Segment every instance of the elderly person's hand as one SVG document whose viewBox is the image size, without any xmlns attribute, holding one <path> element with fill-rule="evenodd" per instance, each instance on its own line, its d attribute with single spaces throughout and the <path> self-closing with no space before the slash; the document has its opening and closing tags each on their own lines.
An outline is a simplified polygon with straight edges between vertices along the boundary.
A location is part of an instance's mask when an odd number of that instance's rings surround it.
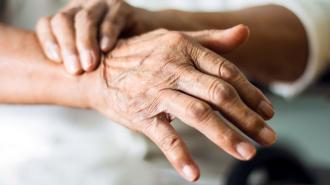
<svg viewBox="0 0 330 185">
<path fill-rule="evenodd" d="M 65 8 L 53 16 L 44 17 L 39 20 L 36 27 L 37 34 L 42 47 L 47 57 L 54 62 L 63 62 L 68 72 L 72 74 L 79 74 L 85 71 L 93 71 L 98 65 L 101 50 L 105 52 L 109 51 L 117 41 L 117 37 L 121 34 L 122 30 L 132 28 L 134 23 L 132 13 L 134 9 L 126 3 L 120 0 L 72 0 Z"/>
<path fill-rule="evenodd" d="M 271 104 L 262 93 L 245 78 L 238 68 L 229 61 L 200 45 L 197 41 L 203 42 L 207 38 L 199 33 L 188 33 L 195 36 L 196 40 L 186 34 L 162 29 L 125 40 L 120 40 L 112 52 L 107 56 L 99 69 L 96 82 L 97 86 L 91 96 L 93 107 L 106 115 L 111 119 L 135 131 L 142 133 L 151 139 L 160 148 L 177 171 L 189 181 L 197 180 L 199 176 L 199 170 L 188 151 L 182 139 L 170 124 L 172 119 L 177 118 L 204 134 L 208 138 L 218 146 L 236 158 L 242 160 L 247 160 L 254 156 L 256 151 L 253 144 L 228 125 L 229 122 L 235 125 L 245 134 L 260 144 L 266 146 L 273 144 L 276 139 L 275 133 L 267 124 L 264 119 L 273 117 L 273 110 Z M 212 31 L 213 34 L 224 35 L 214 40 L 220 42 L 226 39 L 224 31 Z M 99 100 L 100 92 L 104 98 Z"/>
<path fill-rule="evenodd" d="M 63 62 L 67 71 L 72 74 L 79 74 L 91 71 L 97 68 L 101 52 L 105 53 L 110 51 L 116 43 L 120 35 L 125 37 L 137 35 L 160 27 L 173 26 L 167 25 L 167 21 L 173 21 L 168 15 L 172 13 L 152 12 L 139 8 L 134 7 L 121 0 L 72 0 L 68 5 L 53 16 L 44 17 L 39 19 L 36 28 L 37 35 L 43 50 L 48 58 L 52 61 L 59 63 Z M 213 40 L 205 40 L 204 46 L 218 53 L 228 52 L 242 42 L 238 40 L 224 44 Z M 187 29 L 190 30 L 200 29 L 196 26 Z M 176 23 L 179 25 L 182 23 Z"/>
</svg>

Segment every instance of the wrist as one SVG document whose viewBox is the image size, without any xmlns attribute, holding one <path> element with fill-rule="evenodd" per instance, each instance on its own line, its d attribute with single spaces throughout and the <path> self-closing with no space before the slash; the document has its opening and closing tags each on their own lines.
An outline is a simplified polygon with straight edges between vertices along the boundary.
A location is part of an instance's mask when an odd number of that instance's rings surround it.
<svg viewBox="0 0 330 185">
<path fill-rule="evenodd" d="M 201 21 L 201 23 L 194 20 L 194 13 L 190 12 L 186 12 L 175 10 L 171 10 L 151 11 L 139 8 L 134 8 L 133 18 L 136 26 L 133 28 L 136 28 L 136 33 L 139 34 L 151 31 L 156 29 L 163 28 L 171 30 L 176 30 L 180 31 L 185 30 L 185 31 L 192 30 L 198 30 L 205 29 L 205 27 Z"/>
<path fill-rule="evenodd" d="M 78 86 L 77 84 L 79 95 L 79 99 L 81 107 L 79 108 L 95 109 L 99 106 L 100 102 L 103 102 L 99 99 L 101 98 L 100 93 L 98 93 L 99 88 L 97 87 L 99 83 L 97 83 L 99 79 L 100 67 L 95 71 L 90 73 L 86 73 L 86 74 L 80 76 L 78 82 L 77 80 Z"/>
<path fill-rule="evenodd" d="M 129 27 L 129 32 L 132 32 L 132 35 L 136 35 L 148 32 L 158 28 L 160 25 L 158 21 L 159 20 L 158 15 L 156 18 L 155 14 L 156 16 L 155 12 L 140 8 L 134 7 L 132 7 L 132 13 L 130 19 L 131 20 L 132 20 Z M 152 16 L 152 20 L 151 18 Z"/>
</svg>

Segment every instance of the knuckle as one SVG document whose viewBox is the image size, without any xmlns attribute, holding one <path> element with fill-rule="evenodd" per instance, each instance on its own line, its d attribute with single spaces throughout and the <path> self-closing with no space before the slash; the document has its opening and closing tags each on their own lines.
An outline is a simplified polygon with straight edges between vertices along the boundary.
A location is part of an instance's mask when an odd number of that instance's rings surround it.
<svg viewBox="0 0 330 185">
<path fill-rule="evenodd" d="M 181 142 L 179 137 L 178 139 L 177 135 L 176 137 L 175 135 L 172 136 L 168 136 L 161 139 L 160 144 L 161 149 L 165 151 L 165 152 L 170 151 L 179 146 Z"/>
<path fill-rule="evenodd" d="M 258 132 L 258 130 L 262 128 L 264 124 L 263 123 L 260 118 L 257 117 L 257 116 L 250 113 L 248 114 L 249 116 L 247 119 L 246 128 L 248 130 L 253 130 L 257 132 Z"/>
<path fill-rule="evenodd" d="M 226 80 L 236 80 L 240 78 L 240 72 L 238 68 L 233 64 L 225 60 L 221 66 L 220 65 L 219 73 L 222 78 Z"/>
<path fill-rule="evenodd" d="M 117 27 L 117 25 L 115 25 L 113 21 L 107 20 L 108 21 L 103 21 L 101 24 L 101 30 L 104 32 L 109 32 L 109 28 L 111 30 L 115 27 Z"/>
<path fill-rule="evenodd" d="M 186 111 L 187 116 L 191 117 L 193 120 L 200 121 L 204 121 L 208 117 L 211 112 L 211 108 L 206 104 L 198 101 L 193 101 L 195 102 L 190 103 Z"/>
<path fill-rule="evenodd" d="M 158 35 L 156 34 L 164 36 L 165 35 L 170 32 L 170 31 L 164 28 L 159 28 L 152 31 L 148 33 L 151 34 Z"/>
<path fill-rule="evenodd" d="M 39 34 L 39 32 L 44 32 L 45 30 L 45 29 L 49 23 L 50 19 L 47 17 L 44 17 L 40 18 L 37 22 L 36 27 L 35 27 L 37 31 L 37 34 Z"/>
<path fill-rule="evenodd" d="M 200 48 L 190 44 L 187 44 L 186 47 L 186 51 L 188 55 L 190 55 L 191 58 L 194 59 L 195 62 L 194 63 L 196 66 L 200 68 L 201 64 L 199 63 L 202 61 L 198 60 L 198 59 L 204 56 L 208 55 L 208 52 L 206 52 L 200 49 Z"/>
<path fill-rule="evenodd" d="M 255 87 L 256 93 L 257 95 L 261 96 L 265 95 L 264 94 L 260 89 L 253 85 L 254 89 Z M 251 85 L 252 85 L 252 84 L 251 83 Z"/>
<path fill-rule="evenodd" d="M 194 71 L 195 73 L 195 68 L 187 62 L 186 63 L 178 64 L 172 64 L 175 68 L 176 72 L 174 73 L 178 74 L 179 77 L 184 77 L 189 75 L 193 73 Z M 192 83 L 191 85 L 193 85 Z"/>
<path fill-rule="evenodd" d="M 213 86 L 209 92 L 210 92 L 211 99 L 220 105 L 223 105 L 227 103 L 231 102 L 235 99 L 236 95 L 235 89 L 232 86 L 224 84 L 219 82 L 215 82 Z"/>
<path fill-rule="evenodd" d="M 218 136 L 218 141 L 222 143 L 227 146 L 230 146 L 234 144 L 237 139 L 237 137 L 236 133 L 232 130 L 228 128 L 229 129 L 226 129 L 222 134 L 221 132 Z"/>
<path fill-rule="evenodd" d="M 168 31 L 168 30 L 164 28 L 160 28 L 156 30 L 155 29 L 155 33 L 159 33 L 160 34 L 169 32 Z"/>
<path fill-rule="evenodd" d="M 93 19 L 92 12 L 91 12 L 87 10 L 84 9 L 82 10 L 77 13 L 75 17 L 76 21 L 83 21 L 85 24 L 87 20 L 88 22 Z"/>
<path fill-rule="evenodd" d="M 229 131 L 225 134 L 223 138 L 225 143 L 226 143 L 227 146 L 231 146 L 234 145 L 234 144 L 237 140 L 237 136 L 235 132 L 231 130 Z"/>
<path fill-rule="evenodd" d="M 179 32 L 175 31 L 170 31 L 172 32 L 168 32 L 166 35 L 166 39 L 172 43 L 170 44 L 174 44 L 177 45 L 175 44 L 181 43 L 186 40 L 186 36 L 183 34 Z"/>
<path fill-rule="evenodd" d="M 59 24 L 65 22 L 69 19 L 68 15 L 64 12 L 60 12 L 56 14 L 51 21 L 51 24 L 54 25 Z"/>
<path fill-rule="evenodd" d="M 39 20 L 38 18 L 37 25 L 43 25 L 48 24 L 48 23 L 50 20 L 50 18 L 48 17 L 41 17 Z"/>
</svg>

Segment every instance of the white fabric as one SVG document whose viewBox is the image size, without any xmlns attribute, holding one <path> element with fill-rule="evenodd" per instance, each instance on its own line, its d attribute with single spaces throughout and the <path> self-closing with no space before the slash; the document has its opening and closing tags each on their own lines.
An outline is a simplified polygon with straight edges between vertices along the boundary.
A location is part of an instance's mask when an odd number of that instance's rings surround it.
<svg viewBox="0 0 330 185">
<path fill-rule="evenodd" d="M 286 7 L 298 16 L 304 25 L 308 35 L 310 51 L 308 62 L 308 66 L 305 72 L 297 81 L 290 83 L 277 82 L 271 85 L 270 84 L 270 89 L 275 93 L 288 98 L 295 96 L 301 93 L 317 79 L 328 66 L 330 62 L 330 56 L 329 52 L 330 42 L 330 10 L 330 0 L 317 0 L 313 1 L 307 0 L 293 0 L 289 1 L 283 0 L 206 0 L 151 0 L 128 0 L 131 4 L 153 10 L 168 8 L 173 8 L 194 11 L 211 11 L 230 10 L 242 8 L 249 6 L 259 5 L 273 3 Z M 26 28 L 33 28 L 35 22 L 40 15 L 47 15 L 53 12 L 67 2 L 65 0 L 51 1 L 32 0 L 24 1 L 25 3 L 19 0 L 11 0 L 9 13 L 10 15 L 11 21 L 14 25 Z M 31 11 L 36 7 L 42 7 L 35 11 Z"/>
<path fill-rule="evenodd" d="M 139 135 L 133 134 L 127 130 L 118 126 L 92 111 L 78 110 L 49 106 L 27 106 L 19 107 L 2 105 L 0 111 L 0 185 L 36 185 L 40 184 L 47 185 L 57 184 L 66 185 L 82 184 L 109 185 L 122 185 L 185 184 L 173 171 L 161 169 L 171 169 L 167 165 L 163 165 L 164 159 L 158 150 L 151 145 Z M 308 0 L 275 1 L 271 2 L 280 4 L 289 8 L 302 20 L 308 33 L 311 53 L 308 66 L 304 75 L 296 82 L 292 84 L 275 83 L 272 87 L 273 91 L 287 97 L 297 94 L 314 81 L 326 66 L 326 59 L 329 59 L 329 17 L 330 1 Z M 189 147 L 201 164 L 203 175 L 199 184 L 219 184 L 220 176 L 226 174 L 226 169 L 232 162 L 230 157 L 220 151 L 202 136 L 188 128 L 179 128 L 180 132 L 188 143 Z M 155 10 L 165 8 L 176 8 L 188 10 L 214 11 L 234 9 L 261 4 L 269 3 L 270 0 L 129 0 L 135 5 Z M 10 0 L 10 5 L 8 13 L 11 18 L 10 22 L 16 26 L 33 29 L 37 17 L 49 14 L 65 4 L 65 0 Z M 154 161 L 152 167 L 143 161 L 146 156 Z M 175 123 L 180 127 L 181 123 Z"/>
<path fill-rule="evenodd" d="M 159 1 L 149 0 L 129 0 L 129 2 L 138 6 L 146 7 L 153 10 L 162 9 L 163 7 L 170 8 L 179 8 L 184 10 L 197 11 L 195 10 L 204 11 L 209 11 L 230 10 L 242 8 L 249 6 L 268 4 L 275 4 L 283 6 L 289 9 L 298 16 L 304 25 L 307 32 L 309 44 L 309 53 L 308 65 L 304 73 L 297 81 L 290 83 L 277 82 L 270 85 L 270 89 L 275 93 L 284 97 L 289 98 L 293 97 L 301 93 L 315 81 L 330 64 L 330 1 L 328 0 L 289 0 L 234 0 L 230 1 L 222 0 L 223 1 L 215 0 L 197 0 L 193 1 L 189 0 L 163 0 L 161 4 Z"/>
<path fill-rule="evenodd" d="M 273 92 L 288 98 L 294 97 L 302 92 L 314 82 L 315 82 L 322 73 L 329 67 L 330 61 L 330 1 L 323 0 L 319 1 L 302 0 L 298 1 L 285 1 L 277 2 L 288 8 L 299 17 L 305 27 L 307 33 L 309 45 L 309 55 L 307 67 L 303 75 L 299 79 L 292 83 L 286 83 L 278 82 L 271 85 L 270 87 Z"/>
</svg>

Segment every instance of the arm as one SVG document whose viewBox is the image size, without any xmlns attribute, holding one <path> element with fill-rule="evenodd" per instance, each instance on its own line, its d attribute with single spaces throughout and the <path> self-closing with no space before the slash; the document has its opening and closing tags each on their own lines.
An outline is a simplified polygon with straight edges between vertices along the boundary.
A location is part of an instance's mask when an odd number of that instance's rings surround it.
<svg viewBox="0 0 330 185">
<path fill-rule="evenodd" d="M 254 156 L 256 151 L 255 146 L 238 132 L 230 127 L 224 119 L 213 111 L 218 111 L 222 113 L 247 135 L 263 146 L 272 145 L 276 140 L 276 134 L 264 120 L 270 119 L 274 113 L 271 104 L 264 95 L 245 78 L 235 65 L 209 50 L 203 47 L 191 37 L 185 34 L 164 30 L 159 30 L 133 38 L 120 41 L 95 72 L 84 74 L 78 77 L 66 74 L 63 68 L 48 61 L 43 54 L 34 33 L 7 27 L 0 26 L 1 35 L 0 40 L 0 103 L 47 104 L 55 104 L 83 108 L 91 108 L 97 110 L 116 122 L 128 128 L 143 134 L 152 140 L 163 152 L 169 161 L 180 174 L 188 180 L 193 181 L 197 180 L 199 176 L 199 168 L 192 158 L 183 140 L 170 124 L 171 119 L 177 118 L 204 134 L 211 141 L 234 157 L 243 160 L 248 160 Z M 228 35 L 228 31 L 218 31 L 218 35 L 224 34 Z M 200 35 L 196 39 L 205 38 L 209 35 L 193 34 Z M 235 30 L 247 30 L 239 25 Z M 216 40 L 226 40 L 223 36 Z"/>
<path fill-rule="evenodd" d="M 88 95 L 91 88 L 88 88 L 89 79 L 91 79 L 92 74 L 85 75 L 78 77 L 66 74 L 62 67 L 53 63 L 49 62 L 42 52 L 34 33 L 27 31 L 20 30 L 6 26 L 0 24 L 0 83 L 0 103 L 40 104 L 55 104 L 83 108 L 89 108 Z"/>
<path fill-rule="evenodd" d="M 1 84 L 0 89 L 0 103 L 17 104 L 53 104 L 81 108 L 91 108 L 91 101 L 95 100 L 88 100 L 92 93 L 97 94 L 99 92 L 92 91 L 98 74 L 100 70 L 90 73 L 85 73 L 80 76 L 76 76 L 66 73 L 64 67 L 49 60 L 43 52 L 35 33 L 29 31 L 17 29 L 0 23 L 0 80 Z M 246 36 L 246 28 L 240 27 L 236 30 L 232 31 L 233 38 L 239 37 L 241 40 L 245 40 Z M 242 42 L 235 39 L 220 39 L 219 42 L 225 44 L 233 43 L 231 47 L 236 47 Z M 216 37 L 221 38 L 222 32 L 214 32 Z M 199 43 L 206 43 L 209 39 L 199 39 Z M 240 34 L 242 29 L 244 33 Z M 196 34 L 198 37 L 200 34 Z"/>
<path fill-rule="evenodd" d="M 250 29 L 250 37 L 248 42 L 237 50 L 231 53 L 227 57 L 229 58 L 249 76 L 259 81 L 266 83 L 274 81 L 295 81 L 304 71 L 306 66 L 308 54 L 308 45 L 305 30 L 299 19 L 290 11 L 284 7 L 272 5 L 248 8 L 236 11 L 224 12 L 202 13 L 186 12 L 174 10 L 168 10 L 157 12 L 150 12 L 139 9 L 137 11 L 141 18 L 154 17 L 151 21 L 140 21 L 147 22 L 145 29 L 153 29 L 159 27 L 164 27 L 168 29 L 181 30 L 221 29 L 230 27 L 237 24 L 246 24 Z"/>
<path fill-rule="evenodd" d="M 189 31 L 211 29 L 222 29 L 241 24 L 247 25 L 251 31 L 251 35 L 249 41 L 242 47 L 226 56 L 233 61 L 248 75 L 252 78 L 261 82 L 268 83 L 275 81 L 281 81 L 288 82 L 296 80 L 304 71 L 306 67 L 308 51 L 307 37 L 304 28 L 297 17 L 289 10 L 280 6 L 272 5 L 255 7 L 236 11 L 204 13 L 196 12 L 186 12 L 175 10 L 168 10 L 153 12 L 138 8 L 133 7 L 122 1 L 96 1 L 94 0 L 89 3 L 79 3 L 79 1 L 72 1 L 64 9 L 60 11 L 54 16 L 47 17 L 40 19 L 37 25 L 37 30 L 38 36 L 44 51 L 51 60 L 61 62 L 60 55 L 62 54 L 62 59 L 67 70 L 74 74 L 79 74 L 81 70 L 77 57 L 79 52 L 81 63 L 85 71 L 92 71 L 97 65 L 97 60 L 89 67 L 83 64 L 89 63 L 84 59 L 89 58 L 84 51 L 95 51 L 92 58 L 97 59 L 99 55 L 98 51 L 108 52 L 113 46 L 120 35 L 125 36 L 136 35 L 160 28 L 164 28 L 172 30 L 182 30 Z M 221 54 L 224 52 L 218 52 L 219 44 L 204 44 L 209 48 Z M 67 53 L 73 53 L 69 56 L 74 56 L 75 60 L 70 60 Z M 102 24 L 100 20 L 105 14 L 109 14 L 104 18 Z M 100 35 L 102 41 L 98 41 L 98 34 Z M 80 49 L 84 46 L 89 49 Z M 81 7 L 77 9 L 71 7 Z M 100 22 L 97 27 L 97 22 Z"/>
</svg>

